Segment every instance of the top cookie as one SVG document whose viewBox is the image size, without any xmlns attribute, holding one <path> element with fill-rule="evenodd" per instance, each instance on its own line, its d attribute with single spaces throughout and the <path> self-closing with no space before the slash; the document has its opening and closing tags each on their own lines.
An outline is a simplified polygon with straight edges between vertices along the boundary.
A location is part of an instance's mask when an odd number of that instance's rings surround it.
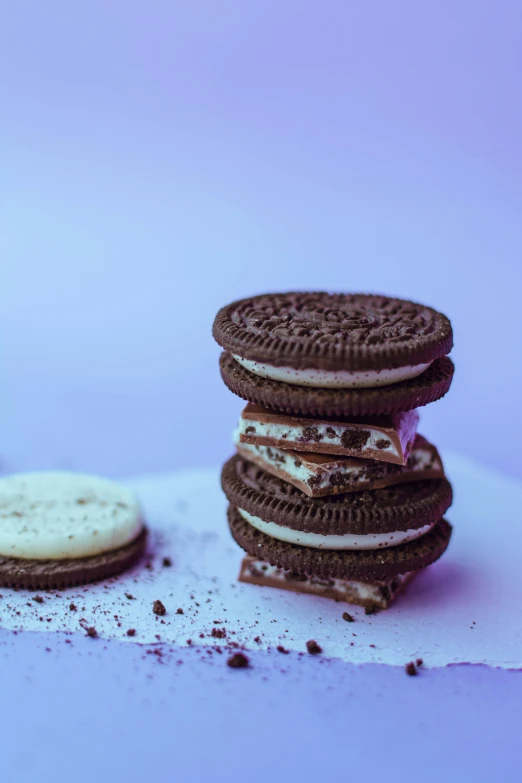
<svg viewBox="0 0 522 783">
<path fill-rule="evenodd" d="M 453 340 L 451 324 L 447 317 L 431 308 L 408 301 L 379 295 L 312 293 L 291 292 L 282 294 L 266 294 L 233 302 L 219 311 L 214 322 L 213 335 L 217 342 L 234 356 L 249 371 L 264 377 L 293 384 L 319 387 L 360 388 L 393 384 L 420 375 L 435 359 L 445 356 L 452 348 Z"/>
</svg>

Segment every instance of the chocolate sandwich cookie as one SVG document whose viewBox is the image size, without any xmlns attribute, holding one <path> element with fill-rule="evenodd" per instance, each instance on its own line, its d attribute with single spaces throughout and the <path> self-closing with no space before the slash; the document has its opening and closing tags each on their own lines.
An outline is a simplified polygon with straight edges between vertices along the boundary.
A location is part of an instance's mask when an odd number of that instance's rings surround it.
<svg viewBox="0 0 522 783">
<path fill-rule="evenodd" d="M 234 302 L 219 311 L 214 322 L 213 334 L 217 342 L 250 372 L 273 381 L 319 388 L 373 388 L 401 382 L 421 375 L 433 361 L 449 353 L 453 344 L 452 327 L 446 316 L 426 306 L 400 299 L 377 295 L 290 292 L 278 294 L 265 294 Z"/>
<path fill-rule="evenodd" d="M 230 505 L 228 511 L 229 528 L 236 543 L 250 555 L 292 573 L 305 575 L 311 574 L 319 578 L 368 581 L 381 580 L 387 581 L 398 575 L 413 572 L 428 566 L 441 557 L 449 544 L 452 527 L 445 519 L 441 519 L 421 538 L 385 549 L 361 550 L 335 550 L 317 549 L 278 540 L 257 529 L 243 518 L 236 507 Z"/>
<path fill-rule="evenodd" d="M 98 477 L 65 472 L 16 474 L 0 479 L 0 585 L 32 589 L 58 589 L 115 576 L 136 563 L 144 552 L 147 538 L 138 501 L 131 491 L 117 484 Z"/>
<path fill-rule="evenodd" d="M 417 434 L 406 465 L 402 466 L 380 461 L 347 457 L 338 457 L 317 453 L 306 453 L 281 449 L 273 446 L 245 443 L 240 442 L 238 434 L 236 438 L 236 446 L 239 454 L 262 469 L 293 485 L 310 497 L 318 497 L 383 488 L 397 484 L 430 479 L 438 479 L 444 476 L 442 461 L 436 448 L 422 436 Z"/>
<path fill-rule="evenodd" d="M 387 416 L 370 416 L 340 420 L 328 419 L 314 419 L 286 415 L 249 403 L 241 414 L 239 424 L 239 440 L 244 444 L 271 446 L 303 452 L 315 452 L 334 455 L 344 455 L 389 462 L 401 465 L 405 465 L 414 442 L 419 416 L 415 409 Z"/>
<path fill-rule="evenodd" d="M 346 550 L 379 549 L 398 546 L 427 534 L 451 505 L 452 497 L 451 485 L 445 478 L 403 484 L 372 491 L 364 491 L 331 497 L 309 498 L 292 485 L 262 470 L 237 454 L 224 465 L 221 479 L 222 487 L 230 503 L 237 508 L 240 516 L 251 526 L 276 539 L 316 549 Z"/>
<path fill-rule="evenodd" d="M 388 608 L 390 604 L 417 572 L 411 572 L 394 576 L 384 580 L 337 579 L 294 573 L 272 565 L 265 561 L 246 555 L 242 561 L 238 581 L 250 584 L 281 589 L 297 593 L 308 594 L 362 606 L 370 613 Z"/>
<path fill-rule="evenodd" d="M 424 372 L 413 378 L 382 387 L 366 388 L 321 388 L 297 385 L 265 378 L 255 374 L 242 365 L 227 351 L 220 356 L 220 368 L 223 381 L 233 393 L 245 400 L 267 408 L 291 415 L 327 418 L 346 417 L 359 417 L 371 415 L 388 415 L 421 407 L 442 398 L 449 390 L 454 372 L 454 365 L 447 356 L 434 360 Z"/>
</svg>

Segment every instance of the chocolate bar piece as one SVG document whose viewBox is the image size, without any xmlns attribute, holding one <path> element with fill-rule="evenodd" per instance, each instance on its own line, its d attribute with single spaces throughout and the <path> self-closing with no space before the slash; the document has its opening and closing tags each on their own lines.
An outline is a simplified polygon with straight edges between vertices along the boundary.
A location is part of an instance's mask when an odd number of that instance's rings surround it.
<svg viewBox="0 0 522 783">
<path fill-rule="evenodd" d="M 437 449 L 422 436 L 417 434 L 407 462 L 405 466 L 379 461 L 340 456 L 336 457 L 330 455 L 283 450 L 273 446 L 245 443 L 240 442 L 239 434 L 235 433 L 235 440 L 239 454 L 262 469 L 293 485 L 311 497 L 316 497 L 383 488 L 392 485 L 413 481 L 440 478 L 444 475 L 443 465 Z"/>
<path fill-rule="evenodd" d="M 413 444 L 419 417 L 416 409 L 388 416 L 374 416 L 357 419 L 337 420 L 310 419 L 278 413 L 249 403 L 242 412 L 239 424 L 239 440 L 243 444 L 274 446 L 284 450 L 351 456 L 405 465 Z"/>
<path fill-rule="evenodd" d="M 266 562 L 247 555 L 243 558 L 238 579 L 241 582 L 262 586 L 273 587 L 299 593 L 311 594 L 361 606 L 370 611 L 386 609 L 400 590 L 406 585 L 417 572 L 410 572 L 396 576 L 386 581 L 368 581 L 318 578 L 311 575 L 305 576 L 291 573 Z"/>
</svg>

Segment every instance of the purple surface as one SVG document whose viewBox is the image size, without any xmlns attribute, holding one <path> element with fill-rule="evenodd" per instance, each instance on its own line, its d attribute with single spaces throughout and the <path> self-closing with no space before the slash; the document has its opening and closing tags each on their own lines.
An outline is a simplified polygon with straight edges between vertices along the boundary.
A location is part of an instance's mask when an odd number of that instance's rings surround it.
<svg viewBox="0 0 522 783">
<path fill-rule="evenodd" d="M 134 4 L 93 0 L 88 5 L 52 0 L 42 4 L 10 3 L 5 10 L 1 53 L 3 182 L 8 185 L 0 216 L 1 283 L 0 288 L 2 462 L 14 468 L 66 465 L 120 476 L 218 462 L 226 453 L 239 405 L 220 383 L 209 327 L 217 307 L 236 297 L 268 289 L 315 288 L 378 290 L 423 300 L 449 313 L 455 325 L 457 374 L 450 398 L 423 413 L 422 429 L 442 447 L 461 451 L 520 477 L 521 417 L 511 414 L 497 430 L 499 396 L 507 412 L 522 381 L 520 311 L 522 274 L 521 175 L 521 4 L 516 0 L 421 3 L 410 0 L 366 4 L 333 0 L 318 4 L 269 0 Z M 204 422 L 194 420 L 203 403 L 208 413 Z M 496 443 L 493 449 L 483 435 L 494 430 Z"/>
<path fill-rule="evenodd" d="M 211 661 L 199 650 L 164 648 L 163 660 L 145 652 L 150 648 L 59 634 L 26 634 L 19 636 L 0 631 L 0 685 L 5 708 L 0 719 L 3 769 L 16 771 L 16 781 L 60 781 L 165 780 L 202 781 L 331 780 L 338 776 L 368 780 L 383 779 L 394 783 L 471 780 L 475 781 L 516 780 L 519 761 L 519 709 L 522 696 L 522 673 L 467 666 L 422 671 L 417 677 L 408 677 L 402 669 L 374 665 L 356 666 L 312 656 L 282 655 L 277 651 L 251 654 L 252 670 L 228 670 L 222 655 Z"/>
</svg>

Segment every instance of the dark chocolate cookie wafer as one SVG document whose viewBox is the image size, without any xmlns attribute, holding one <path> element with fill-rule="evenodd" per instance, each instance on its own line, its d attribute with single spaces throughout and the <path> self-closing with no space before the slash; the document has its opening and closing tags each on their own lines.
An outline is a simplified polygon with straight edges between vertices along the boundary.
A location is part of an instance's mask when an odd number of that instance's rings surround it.
<svg viewBox="0 0 522 783">
<path fill-rule="evenodd" d="M 452 529 L 450 524 L 444 519 L 439 520 L 429 533 L 418 539 L 392 548 L 364 551 L 339 551 L 319 550 L 280 541 L 266 535 L 255 528 L 243 519 L 236 508 L 229 506 L 228 513 L 228 521 L 233 538 L 247 553 L 270 564 L 297 574 L 312 574 L 318 577 L 344 579 L 385 580 L 397 575 L 421 569 L 436 561 L 445 551 L 449 543 Z"/>
<path fill-rule="evenodd" d="M 454 372 L 454 365 L 447 356 L 436 360 L 421 374 L 414 378 L 383 387 L 349 389 L 302 386 L 263 378 L 247 370 L 236 361 L 230 353 L 223 352 L 220 358 L 220 366 L 222 378 L 229 389 L 243 399 L 270 409 L 293 415 L 327 418 L 393 414 L 423 406 L 442 398 L 449 390 Z"/>
<path fill-rule="evenodd" d="M 134 541 L 116 550 L 95 556 L 78 559 L 48 560 L 30 560 L 0 556 L 0 586 L 5 587 L 41 590 L 67 588 L 113 577 L 132 567 L 141 557 L 145 550 L 147 539 L 147 531 L 145 527 Z"/>
<path fill-rule="evenodd" d="M 263 470 L 236 454 L 223 467 L 221 480 L 223 489 L 230 503 L 242 509 L 257 518 L 286 528 L 322 536 L 356 535 L 363 536 L 413 530 L 432 524 L 442 517 L 452 503 L 452 487 L 445 478 L 406 483 L 376 490 L 326 497 L 313 498 L 305 495 L 294 486 Z"/>
<path fill-rule="evenodd" d="M 427 364 L 449 353 L 453 343 L 451 323 L 447 317 L 431 308 L 413 302 L 379 295 L 288 292 L 279 294 L 265 294 L 233 302 L 218 312 L 213 327 L 214 338 L 226 350 L 245 359 L 277 367 L 310 368 L 326 371 L 364 371 Z"/>
</svg>

